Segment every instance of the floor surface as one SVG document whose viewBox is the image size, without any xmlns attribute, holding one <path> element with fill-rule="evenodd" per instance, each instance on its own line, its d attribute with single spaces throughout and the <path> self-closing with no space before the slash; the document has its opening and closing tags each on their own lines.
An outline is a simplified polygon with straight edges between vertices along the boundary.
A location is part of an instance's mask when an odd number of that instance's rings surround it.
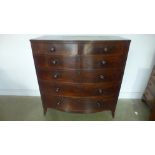
<svg viewBox="0 0 155 155">
<path fill-rule="evenodd" d="M 79 114 L 63 112 L 51 109 L 48 109 L 46 116 L 43 115 L 43 111 L 41 102 L 40 97 L 34 97 L 14 96 L 0 96 L 0 121 L 113 121 L 147 121 L 149 116 L 150 111 L 147 105 L 146 105 L 139 100 L 124 99 L 120 99 L 118 102 L 115 114 L 115 118 L 113 119 L 110 111 L 107 111 L 89 114 Z"/>
</svg>

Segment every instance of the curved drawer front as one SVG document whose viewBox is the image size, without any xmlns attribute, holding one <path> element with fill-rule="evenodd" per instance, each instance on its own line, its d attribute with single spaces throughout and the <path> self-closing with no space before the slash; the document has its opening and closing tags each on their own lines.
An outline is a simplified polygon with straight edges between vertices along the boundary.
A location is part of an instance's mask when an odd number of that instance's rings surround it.
<svg viewBox="0 0 155 155">
<path fill-rule="evenodd" d="M 42 42 L 38 43 L 33 43 L 33 48 L 34 54 L 45 54 L 54 55 L 58 54 L 69 55 L 77 55 L 78 53 L 78 44 L 62 43 L 51 43 L 45 42 Z"/>
<path fill-rule="evenodd" d="M 68 68 L 72 69 L 76 68 L 80 68 L 80 61 L 79 56 L 65 56 L 61 55 L 57 56 L 58 55 L 54 56 L 42 55 L 37 55 L 39 56 L 35 56 L 35 59 L 36 67 L 43 68 L 58 68 L 56 69 Z"/>
<path fill-rule="evenodd" d="M 69 69 L 95 69 L 112 68 L 119 68 L 123 67 L 125 60 L 125 59 L 122 55 L 115 57 L 110 56 L 106 55 L 94 56 L 69 56 L 57 55 L 53 56 L 43 55 L 37 55 L 39 56 L 35 56 L 35 59 L 36 67 L 43 68 L 51 68 L 64 69 L 62 68 Z"/>
<path fill-rule="evenodd" d="M 126 43 L 111 41 L 111 42 L 94 43 L 90 42 L 88 43 L 84 43 L 79 45 L 79 50 L 81 54 L 86 55 L 94 55 L 99 54 L 110 55 L 125 54 L 127 53 L 128 49 L 128 47 Z"/>
<path fill-rule="evenodd" d="M 121 55 L 120 55 L 116 57 L 110 56 L 108 55 L 104 56 L 106 55 L 102 55 L 98 56 L 98 55 L 91 56 L 87 55 L 89 56 L 83 56 L 81 59 L 81 68 L 88 69 L 95 69 L 110 68 L 119 68 L 123 67 L 125 61 L 125 57 Z"/>
<path fill-rule="evenodd" d="M 47 95 L 42 97 L 43 101 L 46 102 L 49 107 L 64 111 L 75 112 L 81 112 L 88 113 L 100 111 L 105 110 L 111 110 L 116 104 L 117 100 L 115 99 L 106 99 L 102 97 L 100 98 L 78 98 L 54 96 L 47 96 Z"/>
<path fill-rule="evenodd" d="M 47 94 L 57 95 L 64 96 L 77 96 L 81 97 L 92 96 L 105 96 L 111 94 L 117 94 L 118 91 L 120 86 L 120 82 L 114 82 L 94 84 L 84 84 L 66 83 L 60 83 L 54 82 L 56 83 L 51 82 L 39 81 L 40 87 L 41 85 L 42 93 Z"/>
<path fill-rule="evenodd" d="M 96 83 L 100 82 L 101 83 L 109 81 L 120 81 L 122 76 L 122 69 L 111 69 L 87 70 L 72 70 L 54 69 L 49 69 L 45 70 L 45 69 L 42 70 L 38 69 L 38 78 L 42 80 L 50 80 L 54 82 L 60 81 L 61 82 L 69 82 L 92 83 Z"/>
</svg>

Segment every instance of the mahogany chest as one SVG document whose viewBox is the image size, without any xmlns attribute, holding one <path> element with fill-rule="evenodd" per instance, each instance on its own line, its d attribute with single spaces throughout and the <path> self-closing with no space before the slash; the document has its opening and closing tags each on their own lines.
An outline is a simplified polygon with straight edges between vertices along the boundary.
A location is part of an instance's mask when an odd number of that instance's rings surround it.
<svg viewBox="0 0 155 155">
<path fill-rule="evenodd" d="M 112 115 L 114 116 L 116 106 L 120 89 L 125 66 L 129 48 L 130 40 L 117 37 L 107 36 L 44 36 L 39 38 L 30 40 L 31 44 L 38 82 L 40 90 L 42 102 L 45 114 L 48 108 L 52 108 L 63 111 L 70 112 L 86 113 L 97 112 L 101 111 L 108 110 L 112 111 Z"/>
</svg>

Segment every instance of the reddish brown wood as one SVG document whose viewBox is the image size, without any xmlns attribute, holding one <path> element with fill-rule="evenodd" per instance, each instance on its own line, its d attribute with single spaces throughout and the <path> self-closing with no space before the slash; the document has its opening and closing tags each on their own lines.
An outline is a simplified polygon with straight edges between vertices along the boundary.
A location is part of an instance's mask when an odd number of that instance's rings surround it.
<svg viewBox="0 0 155 155">
<path fill-rule="evenodd" d="M 117 56 L 119 54 L 125 54 L 125 50 L 127 52 L 128 50 L 127 49 L 128 45 L 124 44 L 121 43 L 123 42 L 109 41 L 111 42 L 94 43 L 92 44 L 91 42 L 87 43 L 80 44 L 79 47 L 80 54 L 85 55 L 106 55 Z"/>
<path fill-rule="evenodd" d="M 36 67 L 41 69 L 46 68 L 51 69 L 55 68 L 60 69 L 95 69 L 112 68 L 119 68 L 123 67 L 125 62 L 125 58 L 123 55 L 119 55 L 116 57 L 108 55 L 97 55 L 91 56 L 89 55 L 85 56 L 81 56 L 77 55 L 75 56 L 53 55 L 54 56 L 48 55 L 36 55 L 38 56 L 34 56 L 36 64 Z"/>
<path fill-rule="evenodd" d="M 64 82 L 87 83 L 102 83 L 110 81 L 119 81 L 122 75 L 123 69 L 112 69 L 114 68 L 109 69 L 103 68 L 105 69 L 98 69 L 84 70 L 76 69 L 78 70 L 70 69 L 38 69 L 38 78 L 42 80 L 47 80 L 53 82 Z"/>
<path fill-rule="evenodd" d="M 71 97 L 57 96 L 43 96 L 43 101 L 46 102 L 47 106 L 52 108 L 57 109 L 64 111 L 70 112 L 85 113 L 96 112 L 106 110 L 113 110 L 113 106 L 117 105 L 116 104 L 116 100 L 108 99 L 106 101 L 104 97 L 96 98 L 80 98 L 74 97 L 76 98 Z"/>
<path fill-rule="evenodd" d="M 33 43 L 33 48 L 34 54 L 42 54 L 55 55 L 59 54 L 68 55 L 72 54 L 73 55 L 77 55 L 78 53 L 78 44 L 71 44 L 67 43 L 69 44 L 52 43 L 45 42 L 42 42 L 38 43 Z"/>
<path fill-rule="evenodd" d="M 58 82 L 44 81 L 39 81 L 40 86 L 43 91 L 43 94 L 48 94 L 64 96 L 76 96 L 81 97 L 98 96 L 104 96 L 115 93 L 113 92 L 117 92 L 120 86 L 120 82 L 112 82 L 100 83 L 96 84 L 92 83 L 86 84 L 85 82 L 84 84 L 78 83 L 62 83 Z"/>
<path fill-rule="evenodd" d="M 107 37 L 110 39 L 106 39 L 106 37 L 90 37 L 90 40 L 78 37 L 67 37 L 63 40 L 58 37 L 45 37 L 37 39 L 31 40 L 31 44 L 32 48 L 36 71 L 43 105 L 45 114 L 48 108 L 52 108 L 64 111 L 71 112 L 78 112 L 83 113 L 96 112 L 106 110 L 111 110 L 114 117 L 115 110 L 120 88 L 123 75 L 129 47 L 130 40 L 126 40 L 119 38 Z"/>
</svg>

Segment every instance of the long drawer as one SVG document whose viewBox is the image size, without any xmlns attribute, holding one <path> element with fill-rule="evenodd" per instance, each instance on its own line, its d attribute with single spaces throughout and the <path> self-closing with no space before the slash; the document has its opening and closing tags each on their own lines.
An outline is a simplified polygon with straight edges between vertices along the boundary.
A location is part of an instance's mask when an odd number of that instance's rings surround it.
<svg viewBox="0 0 155 155">
<path fill-rule="evenodd" d="M 111 56 L 107 55 L 103 55 L 97 56 L 99 55 L 89 56 L 72 56 L 56 55 L 52 56 L 46 55 L 37 55 L 39 56 L 34 56 L 35 60 L 36 69 L 37 68 L 48 68 L 65 69 L 69 68 L 67 69 L 95 69 L 112 68 L 119 68 L 123 67 L 126 60 L 126 59 L 123 55 L 119 55 L 116 57 Z"/>
<path fill-rule="evenodd" d="M 120 81 L 122 77 L 123 71 L 123 69 L 115 69 L 111 68 L 113 69 L 107 69 L 89 70 L 83 70 L 65 69 L 67 70 L 59 69 L 38 69 L 37 74 L 38 72 L 38 78 L 42 80 L 49 80 L 53 82 L 57 82 L 57 81 L 61 82 L 65 82 L 88 83 L 101 83 L 111 81 Z"/>
<path fill-rule="evenodd" d="M 77 96 L 81 97 L 92 96 L 106 96 L 112 94 L 117 94 L 116 92 L 119 90 L 120 86 L 120 82 L 112 82 L 100 83 L 96 84 L 92 83 L 87 84 L 83 83 L 84 84 L 78 83 L 62 83 L 58 82 L 44 81 L 40 80 L 42 81 L 39 81 L 40 86 L 43 94 L 49 94 L 61 96 Z"/>
<path fill-rule="evenodd" d="M 87 98 L 67 97 L 46 95 L 45 97 L 43 94 L 42 99 L 47 105 L 49 107 L 57 109 L 64 111 L 73 112 L 82 112 L 87 113 L 100 111 L 105 110 L 110 110 L 114 108 L 112 107 L 115 107 L 117 100 L 111 99 L 106 99 L 102 97 L 94 98 Z"/>
</svg>

